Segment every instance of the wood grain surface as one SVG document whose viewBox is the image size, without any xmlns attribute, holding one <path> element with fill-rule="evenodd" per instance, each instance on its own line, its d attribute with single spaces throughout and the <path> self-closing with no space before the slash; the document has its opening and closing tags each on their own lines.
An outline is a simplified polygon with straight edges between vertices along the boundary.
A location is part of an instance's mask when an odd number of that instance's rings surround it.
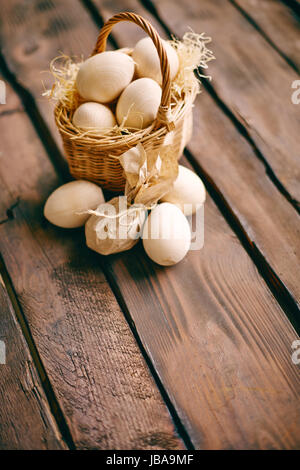
<svg viewBox="0 0 300 470">
<path fill-rule="evenodd" d="M 297 366 L 291 363 L 291 343 L 297 336 L 258 276 L 257 272 L 231 232 L 217 215 L 213 203 L 207 202 L 205 215 L 206 223 L 205 246 L 201 253 L 190 253 L 184 261 L 176 267 L 164 270 L 148 262 L 140 246 L 129 252 L 108 261 L 112 281 L 123 297 L 138 332 L 155 366 L 189 433 L 196 448 L 201 449 L 274 449 L 299 447 L 299 372 Z M 133 257 L 139 260 L 138 267 Z"/>
<path fill-rule="evenodd" d="M 87 308 L 77 304 L 81 285 L 76 281 L 78 274 L 94 280 L 84 287 L 85 298 L 90 296 L 91 302 L 98 291 L 101 277 L 100 263 L 126 313 L 128 319 L 133 325 L 195 447 L 201 449 L 261 448 L 266 449 L 298 448 L 299 444 L 299 376 L 297 367 L 291 361 L 291 345 L 297 336 L 239 241 L 222 217 L 209 197 L 205 211 L 205 247 L 199 252 L 191 252 L 183 262 L 169 269 L 161 268 L 148 261 L 139 244 L 133 251 L 103 259 L 86 249 L 81 235 L 71 238 L 50 226 L 41 226 L 40 207 L 32 217 L 32 206 L 24 204 L 28 212 L 22 211 L 30 222 L 30 229 L 35 239 L 46 244 L 47 258 L 53 263 L 62 264 L 66 274 L 57 273 L 62 285 L 64 312 L 75 309 L 76 320 L 79 324 L 77 342 L 70 332 L 71 316 L 63 327 L 67 341 L 75 341 L 76 349 L 82 352 L 81 368 L 90 359 L 82 345 L 86 324 L 81 321 L 79 310 Z M 38 47 L 24 59 L 24 50 L 18 49 L 17 40 L 13 47 L 6 43 L 5 54 L 9 65 L 19 81 L 31 91 L 42 114 L 49 123 L 52 118 L 49 109 L 39 101 L 40 91 L 36 63 L 44 64 L 57 54 L 60 48 L 67 54 L 91 42 L 91 48 L 85 48 L 88 55 L 96 38 L 95 27 L 80 3 L 65 1 L 63 12 L 59 2 L 51 2 L 51 9 L 42 11 L 43 16 L 34 27 L 35 44 L 42 44 L 47 22 L 60 25 L 51 37 L 47 36 L 42 51 Z M 16 255 L 5 250 L 5 259 L 19 295 L 24 297 L 25 280 L 19 273 L 32 269 L 27 265 L 16 266 Z M 35 158 L 29 171 L 22 170 L 30 190 L 27 194 L 35 194 L 37 181 L 43 180 L 38 189 L 45 191 L 45 180 L 50 184 L 44 168 L 39 168 Z M 21 225 L 20 233 L 27 228 L 18 219 L 3 225 L 6 233 L 5 244 L 14 242 L 17 222 Z M 62 303 L 47 276 L 48 295 L 44 302 Z M 11 166 L 6 175 L 9 187 L 17 182 Z M 75 256 L 76 252 L 76 274 L 65 269 Z M 17 24 L 14 15 L 9 14 L 6 28 Z M 41 334 L 37 324 L 28 320 L 37 337 Z M 59 362 L 64 371 L 69 368 L 64 356 Z M 25 20 L 22 25 L 24 41 L 28 34 Z M 108 380 L 106 369 L 98 373 Z M 19 168 L 20 160 L 8 163 Z M 46 359 L 50 363 L 49 352 L 43 350 Z M 68 35 L 63 25 L 68 18 Z M 73 401 L 69 409 L 69 414 L 75 410 Z M 90 426 L 84 438 L 93 433 Z M 88 414 L 86 425 L 94 418 Z M 47 338 L 49 349 L 53 337 Z M 69 422 L 76 424 L 67 413 Z M 103 325 L 102 335 L 108 326 Z M 32 299 L 31 290 L 27 298 Z M 31 313 L 24 310 L 29 318 Z M 89 390 L 94 391 L 95 384 Z"/>
<path fill-rule="evenodd" d="M 199 171 L 204 172 L 218 190 L 238 220 L 251 243 L 259 249 L 266 261 L 277 274 L 296 302 L 300 307 L 300 285 L 297 274 L 300 261 L 299 239 L 300 227 L 300 217 L 293 207 L 279 191 L 270 179 L 265 164 L 258 157 L 255 150 L 217 105 L 214 100 L 205 89 L 195 102 L 193 136 L 188 146 L 195 162 L 200 165 Z M 168 16 L 163 13 L 172 7 L 164 0 L 157 7 L 167 25 L 180 37 L 191 25 L 196 32 L 205 30 L 205 22 L 200 19 L 207 18 L 197 11 L 193 13 L 198 14 L 192 26 L 190 17 L 192 13 L 175 3 L 173 5 L 173 14 Z M 137 1 L 130 2 L 116 1 L 112 10 L 110 1 L 98 1 L 106 18 L 122 4 L 139 5 Z M 212 83 L 214 87 L 218 79 L 214 62 L 219 62 L 218 57 L 216 61 L 211 62 L 207 73 L 211 73 L 213 77 Z M 235 95 L 236 89 L 233 78 L 228 84 L 228 94 Z M 126 40 L 126 33 L 122 36 L 122 31 L 120 27 L 115 33 L 122 45 Z M 217 30 L 213 36 L 214 40 L 211 46 L 214 50 L 220 36 L 219 43 L 223 41 Z M 146 14 L 144 10 L 138 7 L 142 14 Z M 196 2 L 191 7 L 191 12 L 196 6 Z M 255 103 L 255 97 L 248 100 Z M 219 25 L 219 20 L 215 19 L 215 23 Z"/>
<path fill-rule="evenodd" d="M 299 242 L 300 218 L 288 201 L 283 197 L 266 174 L 264 165 L 256 156 L 253 149 L 217 105 L 205 89 L 202 94 L 196 99 L 194 110 L 194 128 L 193 137 L 188 147 L 195 161 L 200 165 L 202 169 L 217 187 L 238 219 L 249 239 L 259 248 L 266 260 L 276 272 L 296 301 L 300 306 L 300 286 L 297 274 L 300 259 Z M 141 6 L 137 0 L 116 1 L 113 3 L 101 0 L 97 2 L 97 7 L 105 20 L 120 10 L 133 10 L 148 18 L 163 36 L 162 26 Z M 144 35 L 142 30 L 125 23 L 113 30 L 115 37 L 122 46 L 128 43 L 132 45 Z"/>
<path fill-rule="evenodd" d="M 267 262 L 277 274 L 296 302 L 300 305 L 300 284 L 296 275 L 300 260 L 299 242 L 300 218 L 293 208 L 276 188 L 268 176 L 264 164 L 257 157 L 253 149 L 205 90 L 202 95 L 197 98 L 194 110 L 194 134 L 189 147 L 194 157 L 217 187 L 239 221 L 249 240 L 258 247 Z M 2 29 L 3 50 L 7 63 L 21 85 L 31 92 L 35 99 L 39 111 L 51 130 L 58 148 L 62 149 L 61 140 L 56 129 L 48 100 L 42 97 L 43 86 L 50 88 L 53 80 L 48 70 L 50 61 L 62 52 L 71 55 L 86 57 L 93 48 L 99 30 L 92 21 L 87 11 L 77 2 L 67 0 L 62 3 L 44 1 L 42 10 L 39 2 L 32 2 L 23 13 L 23 20 L 20 25 L 16 12 L 22 0 L 15 0 L 3 6 L 6 21 Z M 102 0 L 94 3 L 105 20 L 119 11 L 131 10 L 146 16 L 163 35 L 162 28 L 137 0 L 117 0 L 113 2 Z M 132 24 L 123 23 L 114 28 L 113 33 L 120 43 L 131 46 L 145 34 L 141 29 Z M 179 35 L 187 30 L 190 19 L 181 9 L 181 18 L 185 18 L 175 31 Z M 172 19 L 166 18 L 173 28 L 178 6 L 174 4 Z M 197 30 L 203 30 L 205 25 L 198 21 Z M 229 92 L 234 94 L 235 90 L 231 84 Z M 213 84 L 218 80 L 213 73 Z M 217 42 L 218 33 L 212 46 Z"/>
<path fill-rule="evenodd" d="M 0 362 L 0 449 L 5 450 L 23 450 L 30 449 L 57 450 L 66 448 L 51 412 L 36 369 L 21 330 L 16 320 L 16 316 L 3 280 L 0 273 L 0 341 L 4 342 L 6 351 L 5 363 Z"/>
<path fill-rule="evenodd" d="M 0 123 L 2 132 L 1 147 L 0 181 L 1 191 L 0 207 L 1 221 L 7 209 L 18 199 L 19 203 L 13 211 L 14 217 L 0 225 L 0 249 L 9 272 L 18 298 L 53 388 L 62 409 L 76 447 L 82 449 L 167 449 L 183 448 L 181 441 L 177 438 L 170 416 L 145 363 L 129 327 L 103 274 L 99 260 L 85 246 L 83 231 L 56 229 L 43 219 L 43 205 L 47 197 L 60 182 L 15 94 L 8 86 L 7 104 L 3 107 Z M 16 426 L 20 426 L 23 416 L 16 420 Z M 28 436 L 24 436 L 24 445 L 28 444 Z"/>
<path fill-rule="evenodd" d="M 154 0 L 153 3 L 163 21 L 177 34 L 181 36 L 189 26 L 195 31 L 203 31 L 213 39 L 212 47 L 217 60 L 211 63 L 209 73 L 213 78 L 213 85 L 219 96 L 229 108 L 239 122 L 244 126 L 277 178 L 295 200 L 300 201 L 299 128 L 300 121 L 298 107 L 291 101 L 292 83 L 300 77 L 246 19 L 228 0 L 203 0 L 199 2 L 188 0 L 184 2 L 167 0 Z"/>
<path fill-rule="evenodd" d="M 300 72 L 300 50 L 299 37 L 300 31 L 299 22 L 299 18 L 293 10 L 287 7 L 282 1 L 274 0 L 230 0 L 236 5 L 253 20 L 260 31 L 274 46 L 280 52 L 291 61 L 293 66 Z"/>
</svg>

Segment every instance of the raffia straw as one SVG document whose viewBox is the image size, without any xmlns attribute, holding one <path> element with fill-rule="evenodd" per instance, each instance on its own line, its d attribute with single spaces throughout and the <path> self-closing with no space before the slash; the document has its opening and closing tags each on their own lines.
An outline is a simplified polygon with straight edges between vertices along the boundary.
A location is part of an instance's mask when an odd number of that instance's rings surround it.
<svg viewBox="0 0 300 470">
<path fill-rule="evenodd" d="M 190 31 L 184 35 L 182 42 L 174 39 L 170 42 L 177 52 L 179 59 L 179 71 L 174 80 L 170 81 L 167 55 L 160 38 L 157 32 L 149 22 L 140 16 L 129 12 L 123 12 L 116 15 L 106 22 L 100 32 L 93 54 L 104 52 L 108 34 L 113 26 L 121 21 L 131 21 L 143 29 L 151 38 L 157 50 L 163 76 L 161 103 L 155 121 L 144 129 L 129 129 L 119 125 L 109 129 L 81 129 L 73 125 L 73 115 L 78 106 L 85 101 L 80 96 L 76 88 L 76 76 L 82 62 L 74 62 L 70 57 L 60 56 L 59 61 L 54 59 L 49 67 L 55 82 L 51 90 L 44 94 L 57 103 L 55 109 L 55 121 L 61 135 L 71 174 L 76 178 L 85 179 L 92 181 L 111 191 L 124 191 L 125 183 L 123 169 L 118 161 L 118 157 L 139 143 L 143 145 L 147 153 L 159 151 L 166 145 L 171 146 L 171 150 L 176 159 L 180 157 L 185 146 L 191 137 L 192 131 L 192 109 L 195 98 L 200 91 L 200 84 L 195 75 L 194 70 L 200 66 L 206 68 L 208 61 L 214 57 L 206 45 L 211 40 L 202 34 L 197 34 Z M 132 54 L 130 49 L 122 49 L 123 53 Z M 115 103 L 110 104 L 113 112 Z"/>
<path fill-rule="evenodd" d="M 213 54 L 205 45 L 212 40 L 203 33 L 199 34 L 190 31 L 184 34 L 182 41 L 173 38 L 169 43 L 176 49 L 179 59 L 179 71 L 175 79 L 172 83 L 171 104 L 171 111 L 173 119 L 180 119 L 182 112 L 182 104 L 181 99 L 184 95 L 186 101 L 194 101 L 196 94 L 200 92 L 200 83 L 195 76 L 193 71 L 199 67 L 207 69 L 207 63 L 214 58 Z M 78 105 L 84 102 L 78 94 L 75 83 L 77 74 L 82 62 L 75 62 L 68 56 L 63 54 L 51 60 L 50 67 L 50 72 L 54 78 L 54 83 L 51 89 L 46 90 L 43 94 L 51 100 L 59 103 L 64 114 L 63 118 L 68 114 L 68 120 L 72 121 L 73 114 Z M 117 125 L 110 129 L 100 130 L 95 128 L 85 129 L 84 130 L 72 125 L 72 139 L 91 138 L 91 144 L 93 139 L 103 138 L 105 142 L 117 138 L 123 139 L 133 134 L 149 132 L 149 126 L 146 130 L 134 129 L 128 129 L 123 125 Z M 124 49 L 125 53 L 131 54 L 132 49 Z"/>
<path fill-rule="evenodd" d="M 119 213 L 112 215 L 107 214 L 103 212 L 96 210 L 88 210 L 77 214 L 87 214 L 94 215 L 99 217 L 103 217 L 109 219 L 118 219 L 119 217 L 120 221 L 119 224 L 122 226 L 128 226 L 133 223 L 131 222 L 130 222 L 126 224 L 122 224 L 121 222 L 121 218 L 125 216 L 130 216 L 132 212 L 133 213 L 137 213 L 140 211 L 150 211 L 158 204 L 156 203 L 149 206 L 146 206 L 142 204 L 133 204 L 125 210 Z"/>
</svg>

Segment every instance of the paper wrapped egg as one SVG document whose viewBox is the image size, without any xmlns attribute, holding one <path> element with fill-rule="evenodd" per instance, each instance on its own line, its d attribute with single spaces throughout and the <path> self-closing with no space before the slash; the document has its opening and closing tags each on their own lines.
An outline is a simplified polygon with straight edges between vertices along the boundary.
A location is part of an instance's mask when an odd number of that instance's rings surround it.
<svg viewBox="0 0 300 470">
<path fill-rule="evenodd" d="M 146 215 L 146 209 L 132 207 L 127 211 L 127 199 L 123 196 L 112 198 L 109 202 L 99 205 L 94 213 L 87 221 L 85 227 L 86 243 L 89 248 L 103 255 L 107 255 L 124 251 L 131 249 L 138 241 L 141 235 Z M 125 210 L 121 209 L 124 205 Z M 120 212 L 124 215 L 119 216 Z"/>
<path fill-rule="evenodd" d="M 155 262 L 161 265 L 166 266 L 174 265 L 183 259 L 190 247 L 191 241 L 191 232 L 189 224 L 186 218 L 178 207 L 169 203 L 163 203 L 156 206 L 151 212 L 145 224 L 142 237 L 144 249 L 149 257 Z"/>
<path fill-rule="evenodd" d="M 149 78 L 142 78 L 134 81 L 128 85 L 126 89 L 122 93 L 117 103 L 116 114 L 117 120 L 119 125 L 122 125 L 127 128 L 138 129 L 143 129 L 150 125 L 155 119 L 160 105 L 162 92 L 161 88 L 156 81 Z"/>
<path fill-rule="evenodd" d="M 44 215 L 49 222 L 60 227 L 67 228 L 74 228 L 83 226 L 90 215 L 84 212 L 91 209 L 95 209 L 100 203 L 104 202 L 104 197 L 101 188 L 90 182 L 82 180 L 76 180 L 63 185 L 56 189 L 48 198 L 44 207 Z"/>
<path fill-rule="evenodd" d="M 116 125 L 116 121 L 114 115 L 110 109 L 106 106 L 102 104 L 94 102 L 87 102 L 82 104 L 78 107 L 74 113 L 73 118 L 73 124 L 78 127 L 84 129 L 94 128 L 101 129 L 106 129 L 114 127 Z"/>
<path fill-rule="evenodd" d="M 131 81 L 133 77 L 135 66 L 132 58 L 126 54 L 118 51 L 109 51 L 97 54 L 89 58 L 81 65 L 76 78 L 76 83 L 77 89 L 82 98 L 89 101 L 96 101 L 102 103 L 108 103 L 116 99 Z"/>
<path fill-rule="evenodd" d="M 163 202 L 169 202 L 179 207 L 186 216 L 191 215 L 204 204 L 206 196 L 205 186 L 200 178 L 191 170 L 179 164 L 178 171 L 178 175 L 173 185 L 173 187 L 162 199 Z"/>
<path fill-rule="evenodd" d="M 151 78 L 156 81 L 161 85 L 162 83 L 162 79 L 160 63 L 158 54 L 155 46 L 150 36 L 142 39 L 138 42 L 133 50 L 132 55 L 133 60 L 136 64 L 137 75 L 140 77 L 147 77 Z M 162 41 L 167 54 L 168 59 L 170 67 L 170 77 L 172 81 L 178 72 L 179 64 L 178 56 L 176 50 L 166 41 Z"/>
</svg>

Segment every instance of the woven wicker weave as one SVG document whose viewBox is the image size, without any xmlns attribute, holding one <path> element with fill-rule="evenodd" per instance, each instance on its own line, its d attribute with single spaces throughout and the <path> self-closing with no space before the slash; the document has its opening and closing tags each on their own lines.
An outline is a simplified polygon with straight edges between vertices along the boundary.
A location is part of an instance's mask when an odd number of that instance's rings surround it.
<svg viewBox="0 0 300 470">
<path fill-rule="evenodd" d="M 130 21 L 142 28 L 151 38 L 157 50 L 159 56 L 162 74 L 162 95 L 161 102 L 155 122 L 147 128 L 129 134 L 107 135 L 83 134 L 72 124 L 73 110 L 67 110 L 60 102 L 55 109 L 55 116 L 56 124 L 62 137 L 64 148 L 66 153 L 71 174 L 78 179 L 84 179 L 95 182 L 104 188 L 113 191 L 123 191 L 125 183 L 122 168 L 117 157 L 138 143 L 142 143 L 146 150 L 158 149 L 163 145 L 171 145 L 174 153 L 179 159 L 184 147 L 191 136 L 192 126 L 192 105 L 197 92 L 197 88 L 179 101 L 171 104 L 171 88 L 169 64 L 163 44 L 157 32 L 148 21 L 133 13 L 125 12 L 116 15 L 106 22 L 101 30 L 94 50 L 92 55 L 105 51 L 107 38 L 113 26 L 122 21 Z M 125 51 L 130 54 L 130 50 Z"/>
</svg>

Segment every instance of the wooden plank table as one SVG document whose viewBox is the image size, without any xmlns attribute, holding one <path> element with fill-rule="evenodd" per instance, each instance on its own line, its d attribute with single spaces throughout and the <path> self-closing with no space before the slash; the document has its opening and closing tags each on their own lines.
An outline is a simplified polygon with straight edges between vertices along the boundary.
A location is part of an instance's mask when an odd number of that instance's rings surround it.
<svg viewBox="0 0 300 470">
<path fill-rule="evenodd" d="M 278 0 L 258 2 L 239 0 L 195 1 L 105 0 L 34 0 L 30 3 L 22 0 L 1 1 L 1 77 L 6 84 L 6 104 L 0 104 L 0 254 L 0 340 L 6 345 L 6 362 L 0 365 L 0 449 L 298 449 L 300 442 L 299 366 L 292 361 L 292 345 L 300 331 L 300 282 L 299 269 L 300 247 L 299 200 L 300 189 L 299 134 L 299 106 L 291 102 L 291 83 L 299 78 L 299 26 L 297 12 Z M 107 257 L 97 255 L 86 247 L 82 230 L 67 231 L 50 225 L 42 216 L 42 207 L 49 193 L 69 177 L 50 105 L 42 96 L 42 78 L 46 86 L 51 85 L 51 76 L 39 73 L 48 68 L 50 60 L 62 51 L 67 54 L 88 57 L 103 21 L 119 11 L 133 11 L 149 19 L 163 37 L 171 33 L 180 36 L 190 27 L 213 37 L 212 47 L 218 59 L 208 69 L 214 80 L 206 84 L 194 107 L 194 134 L 181 162 L 191 167 L 203 178 L 208 190 L 205 212 L 205 244 L 201 251 L 192 252 L 177 266 L 162 269 L 146 258 L 139 243 L 132 251 Z M 137 27 L 124 23 L 113 29 L 108 48 L 131 46 L 144 35 Z"/>
</svg>

